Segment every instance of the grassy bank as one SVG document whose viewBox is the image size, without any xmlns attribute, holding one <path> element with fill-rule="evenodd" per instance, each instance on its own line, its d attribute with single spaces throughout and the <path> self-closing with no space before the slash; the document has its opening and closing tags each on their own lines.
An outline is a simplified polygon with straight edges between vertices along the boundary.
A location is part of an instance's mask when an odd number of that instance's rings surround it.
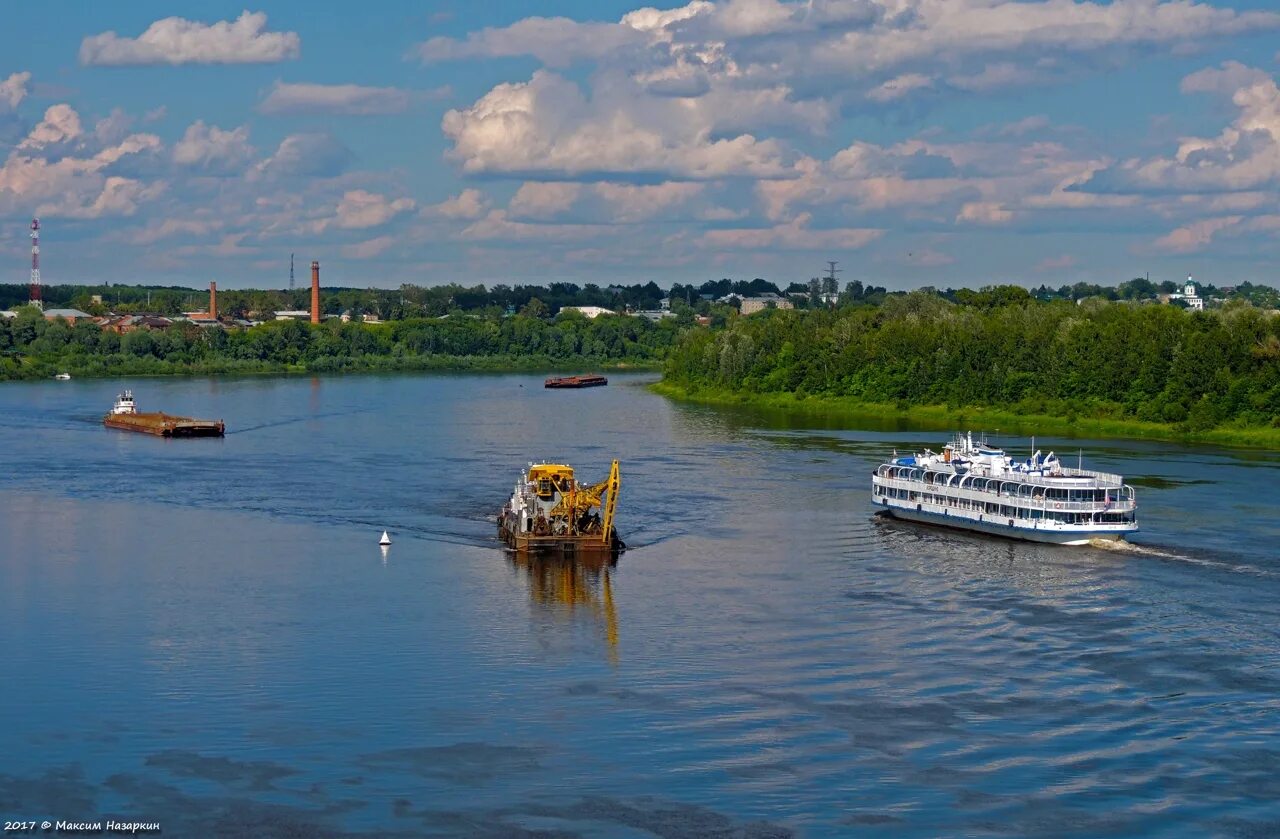
<svg viewBox="0 0 1280 839">
<path fill-rule="evenodd" d="M 869 425 L 944 431 L 968 429 L 1020 434 L 1102 438 L 1132 438 L 1209 443 L 1230 446 L 1280 448 L 1280 428 L 1224 426 L 1195 432 L 1177 425 L 1101 417 L 1022 414 L 1002 409 L 977 406 L 955 408 L 939 405 L 904 406 L 864 402 L 844 397 L 800 396 L 789 393 L 746 393 L 716 388 L 691 389 L 667 380 L 649 386 L 654 392 L 673 399 L 702 404 L 783 412 L 835 420 L 852 426 Z"/>
<path fill-rule="evenodd" d="M 425 355 L 325 357 L 295 364 L 256 360 L 217 359 L 191 363 L 121 355 L 87 356 L 51 360 L 34 357 L 10 357 L 0 360 L 0 381 L 41 380 L 65 372 L 76 378 L 102 378 L 128 376 L 228 376 L 290 374 L 349 374 L 403 372 L 522 372 L 527 373 L 586 372 L 659 369 L 661 362 L 652 360 L 552 359 L 548 357 L 507 355 L 478 356 Z"/>
</svg>

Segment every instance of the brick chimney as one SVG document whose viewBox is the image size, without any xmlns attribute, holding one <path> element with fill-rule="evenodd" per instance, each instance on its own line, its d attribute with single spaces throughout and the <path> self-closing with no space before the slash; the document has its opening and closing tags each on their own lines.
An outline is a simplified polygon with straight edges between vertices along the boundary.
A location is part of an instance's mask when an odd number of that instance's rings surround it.
<svg viewBox="0 0 1280 839">
<path fill-rule="evenodd" d="M 211 281 L 209 291 L 209 317 L 214 320 L 218 320 L 217 299 L 217 293 L 216 282 Z"/>
<path fill-rule="evenodd" d="M 319 324 L 321 315 L 320 311 L 319 292 L 319 277 L 320 265 L 318 261 L 312 261 L 311 266 L 312 279 L 311 290 L 311 324 Z"/>
</svg>

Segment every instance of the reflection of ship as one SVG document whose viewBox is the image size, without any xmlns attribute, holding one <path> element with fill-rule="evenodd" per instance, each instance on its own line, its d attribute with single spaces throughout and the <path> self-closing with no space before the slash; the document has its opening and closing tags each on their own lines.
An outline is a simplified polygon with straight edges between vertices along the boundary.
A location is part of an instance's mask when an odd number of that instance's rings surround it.
<svg viewBox="0 0 1280 839">
<path fill-rule="evenodd" d="M 530 602 L 538 609 L 570 617 L 585 613 L 597 624 L 602 626 L 611 657 L 616 653 L 618 642 L 618 623 L 611 587 L 611 574 L 616 562 L 615 558 L 602 554 L 574 559 L 509 551 L 508 556 L 513 566 L 524 570 L 529 589 Z"/>
<path fill-rule="evenodd" d="M 613 460 L 608 479 L 593 485 L 584 485 L 576 481 L 573 468 L 563 464 L 531 464 L 516 483 L 513 494 L 498 516 L 499 537 L 512 549 L 528 553 L 553 553 L 568 556 L 614 554 L 624 548 L 613 525 L 620 483 L 619 461 Z"/>
</svg>

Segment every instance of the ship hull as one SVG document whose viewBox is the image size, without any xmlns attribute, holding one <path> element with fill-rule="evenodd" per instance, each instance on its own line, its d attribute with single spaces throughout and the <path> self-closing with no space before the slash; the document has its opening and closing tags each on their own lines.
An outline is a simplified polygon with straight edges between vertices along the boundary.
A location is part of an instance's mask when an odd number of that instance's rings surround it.
<svg viewBox="0 0 1280 839">
<path fill-rule="evenodd" d="M 574 377 L 551 378 L 544 381 L 544 388 L 553 389 L 563 389 L 607 386 L 607 378 L 600 376 L 572 376 Z"/>
<path fill-rule="evenodd" d="M 112 414 L 105 416 L 103 422 L 106 427 L 170 438 L 197 437 L 222 437 L 225 433 L 224 423 L 220 421 L 202 420 L 159 413 L 134 413 L 132 414 Z"/>
<path fill-rule="evenodd" d="M 599 533 L 583 535 L 538 535 L 514 532 L 500 523 L 498 530 L 499 537 L 508 548 L 521 554 L 596 557 L 607 557 L 618 553 L 622 547 L 615 536 L 607 541 L 603 539 Z"/>
<path fill-rule="evenodd" d="M 1025 541 L 1068 546 L 1082 546 L 1098 541 L 1120 541 L 1129 533 L 1136 531 L 1137 527 L 1096 529 L 1090 528 L 1078 528 L 1028 527 L 1016 524 L 1008 525 L 1007 520 L 980 520 L 961 516 L 887 505 L 881 506 L 885 514 L 896 519 Z"/>
</svg>

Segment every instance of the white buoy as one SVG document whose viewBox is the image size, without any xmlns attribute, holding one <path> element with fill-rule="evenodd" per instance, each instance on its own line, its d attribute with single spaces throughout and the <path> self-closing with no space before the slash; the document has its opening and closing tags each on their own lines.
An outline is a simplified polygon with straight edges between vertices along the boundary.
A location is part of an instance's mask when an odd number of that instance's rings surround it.
<svg viewBox="0 0 1280 839">
<path fill-rule="evenodd" d="M 387 531 L 384 531 L 379 541 L 379 545 L 384 546 L 388 546 L 391 544 L 391 540 Z"/>
</svg>

